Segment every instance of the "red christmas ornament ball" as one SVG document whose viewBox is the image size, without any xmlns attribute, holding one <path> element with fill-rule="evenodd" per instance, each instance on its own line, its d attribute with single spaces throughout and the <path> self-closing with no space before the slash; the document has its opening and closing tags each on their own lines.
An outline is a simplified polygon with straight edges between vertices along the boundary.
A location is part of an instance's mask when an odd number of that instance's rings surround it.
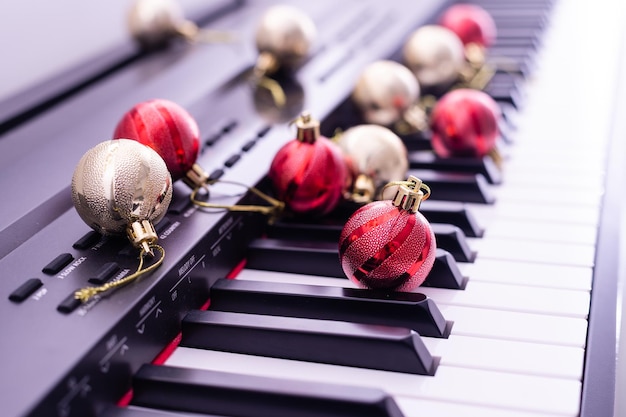
<svg viewBox="0 0 626 417">
<path fill-rule="evenodd" d="M 122 138 L 135 140 L 155 150 L 163 159 L 174 181 L 185 176 L 186 172 L 190 170 L 195 163 L 199 152 L 199 129 L 197 123 L 186 110 L 174 102 L 162 99 L 155 99 L 137 104 L 122 117 L 115 130 L 114 139 Z"/>
<path fill-rule="evenodd" d="M 497 31 L 495 23 L 492 17 L 486 10 L 479 6 L 470 4 L 456 4 L 447 9 L 441 17 L 439 24 L 453 31 L 460 38 L 464 45 L 474 43 L 484 47 L 488 47 L 492 45 L 496 39 Z"/>
<path fill-rule="evenodd" d="M 498 133 L 498 124 L 501 112 L 496 102 L 488 95 L 482 91 L 470 89 L 458 89 L 445 94 L 436 104 L 431 114 L 430 125 L 432 133 L 431 144 L 436 154 L 441 157 L 482 157 L 486 155 L 494 148 Z"/>
<path fill-rule="evenodd" d="M 320 136 L 312 143 L 295 139 L 287 143 L 277 152 L 270 166 L 269 177 L 272 182 L 277 196 L 291 211 L 301 214 L 326 214 L 333 210 L 341 200 L 347 184 L 349 175 L 345 160 L 338 146 L 325 137 Z"/>
<path fill-rule="evenodd" d="M 383 290 L 410 291 L 422 284 L 435 263 L 436 245 L 434 233 L 428 222 L 420 212 L 412 213 L 395 206 L 388 199 L 367 204 L 356 211 L 345 224 L 339 239 L 339 252 L 342 268 L 347 277 L 361 287 Z"/>
</svg>

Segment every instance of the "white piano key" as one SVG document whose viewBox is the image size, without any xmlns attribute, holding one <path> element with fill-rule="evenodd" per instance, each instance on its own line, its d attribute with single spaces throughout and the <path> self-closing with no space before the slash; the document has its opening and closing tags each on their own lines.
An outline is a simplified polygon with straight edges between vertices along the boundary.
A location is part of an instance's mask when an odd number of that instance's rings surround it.
<svg viewBox="0 0 626 417">
<path fill-rule="evenodd" d="M 592 225 L 584 224 L 559 223 L 543 221 L 527 221 L 507 219 L 493 219 L 482 237 L 487 240 L 493 237 L 498 238 L 513 238 L 527 240 L 535 240 L 549 242 L 554 242 L 595 245 L 597 234 L 597 227 Z"/>
<path fill-rule="evenodd" d="M 471 278 L 471 282 L 495 282 L 505 284 L 528 285 L 542 287 L 590 291 L 593 272 L 592 267 L 581 267 L 506 261 L 487 259 L 478 259 L 472 263 L 456 263 L 462 274 Z"/>
<path fill-rule="evenodd" d="M 518 261 L 588 267 L 594 265 L 595 253 L 595 246 L 586 244 L 559 243 L 517 239 L 494 237 L 480 239 L 468 238 L 471 248 L 477 251 L 479 259 L 492 259 Z"/>
<path fill-rule="evenodd" d="M 395 397 L 403 397 L 496 407 L 514 410 L 559 413 L 568 416 L 576 416 L 578 412 L 581 383 L 576 380 L 514 374 L 456 367 L 440 364 L 434 376 L 424 376 L 304 362 L 186 348 L 178 348 L 166 362 L 167 365 L 205 369 L 310 381 L 325 382 L 382 388 Z"/>
<path fill-rule="evenodd" d="M 584 360 L 584 348 L 550 345 L 534 343 L 488 339 L 483 338 L 452 335 L 448 339 L 441 338 L 421 337 L 431 354 L 441 358 L 441 364 L 445 365 L 477 369 L 562 378 L 570 378 L 576 380 L 582 380 Z"/>
<path fill-rule="evenodd" d="M 597 226 L 599 219 L 599 212 L 597 208 L 593 207 L 566 205 L 533 204 L 532 199 L 530 199 L 526 202 L 497 202 L 493 205 L 486 205 L 467 203 L 466 206 L 476 219 L 479 224 L 487 228 L 493 220 L 500 219 L 525 220 L 543 222 L 554 222 L 566 224 L 579 224 L 593 226 Z"/>
<path fill-rule="evenodd" d="M 486 282 L 475 282 L 470 279 L 464 291 L 439 288 L 425 287 L 419 288 L 419 292 L 423 293 L 435 300 L 438 306 L 444 305 L 442 304 L 500 310 L 535 313 L 540 314 L 567 316 L 587 319 L 589 308 L 590 295 L 588 291 L 558 289 L 511 285 Z"/>
<path fill-rule="evenodd" d="M 452 334 L 509 340 L 513 340 L 578 347 L 584 347 L 586 342 L 587 320 L 580 318 L 547 315 L 461 306 L 453 304 L 441 304 L 436 297 L 432 297 L 446 319 L 454 322 L 452 329 Z M 345 287 L 355 287 L 353 283 L 347 279 L 332 278 L 315 276 L 243 269 L 236 279 L 247 279 L 281 283 L 302 283 L 300 284 Z M 421 292 L 427 288 L 418 288 L 415 292 Z"/>
<path fill-rule="evenodd" d="M 498 311 L 469 307 L 442 304 L 438 307 L 445 318 L 454 322 L 451 334 L 509 340 L 579 347 L 584 348 L 586 344 L 586 338 L 588 322 L 584 319 L 536 314 L 505 311 Z"/>
<path fill-rule="evenodd" d="M 395 400 L 405 417 L 422 417 L 426 416 L 447 417 L 547 417 L 556 417 L 560 414 L 544 413 L 538 414 L 534 412 L 530 412 L 515 410 L 507 410 L 499 408 L 487 407 L 456 403 L 452 403 L 405 397 L 396 397 Z"/>
<path fill-rule="evenodd" d="M 594 207 L 599 210 L 601 202 L 602 193 L 600 189 L 581 191 L 580 185 L 565 187 L 555 187 L 550 184 L 542 186 L 530 183 L 512 184 L 507 182 L 506 186 L 491 187 L 491 192 L 495 197 L 497 203 L 506 202 L 526 202 L 530 201 L 537 205 L 550 204 L 570 204 L 572 205 Z"/>
</svg>

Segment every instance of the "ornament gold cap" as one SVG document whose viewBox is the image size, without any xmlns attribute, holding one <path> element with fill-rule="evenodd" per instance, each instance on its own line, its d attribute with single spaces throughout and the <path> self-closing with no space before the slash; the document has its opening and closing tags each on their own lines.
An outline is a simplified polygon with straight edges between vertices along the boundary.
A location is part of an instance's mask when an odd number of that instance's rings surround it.
<svg viewBox="0 0 626 417">
<path fill-rule="evenodd" d="M 407 180 L 398 184 L 399 186 L 392 201 L 393 205 L 400 208 L 413 213 L 417 212 L 422 201 L 428 198 L 430 194 L 430 188 L 419 179 L 417 177 L 410 175 Z M 426 191 L 426 195 L 423 191 L 422 190 Z"/>
<path fill-rule="evenodd" d="M 158 240 L 158 236 L 152 223 L 149 220 L 133 221 L 127 229 L 128 237 L 134 246 L 138 248 L 142 248 L 144 252 L 154 256 L 151 246 Z"/>
<path fill-rule="evenodd" d="M 198 164 L 194 163 L 189 171 L 187 171 L 182 179 L 184 183 L 192 189 L 205 186 L 209 178 L 209 174 Z"/>
<path fill-rule="evenodd" d="M 352 201 L 359 203 L 367 203 L 371 202 L 374 198 L 376 191 L 376 189 L 373 178 L 364 174 L 359 174 L 356 179 L 355 179 L 351 196 Z"/>
<path fill-rule="evenodd" d="M 315 142 L 320 135 L 320 122 L 312 117 L 308 111 L 304 111 L 296 120 L 295 122 L 297 129 L 297 139 L 298 141 L 311 144 Z"/>
</svg>

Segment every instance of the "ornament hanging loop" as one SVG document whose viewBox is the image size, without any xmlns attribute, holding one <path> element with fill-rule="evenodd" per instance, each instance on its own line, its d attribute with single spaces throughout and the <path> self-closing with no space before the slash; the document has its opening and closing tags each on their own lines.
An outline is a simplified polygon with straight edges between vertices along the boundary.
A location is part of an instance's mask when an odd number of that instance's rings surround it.
<svg viewBox="0 0 626 417">
<path fill-rule="evenodd" d="M 204 208 L 225 209 L 229 211 L 248 212 L 255 212 L 270 216 L 270 222 L 281 216 L 284 210 L 285 206 L 284 202 L 278 200 L 266 194 L 254 187 L 247 186 L 247 185 L 232 181 L 220 180 L 214 180 L 194 189 L 190 197 L 192 202 L 196 205 Z M 212 185 L 218 182 L 237 185 L 245 187 L 251 192 L 270 204 L 270 206 L 252 205 L 226 205 L 211 203 L 199 200 L 198 201 L 197 195 L 200 190 L 208 185 Z"/>
<path fill-rule="evenodd" d="M 267 76 L 278 71 L 280 64 L 276 56 L 268 52 L 260 53 L 253 71 L 252 80 L 252 84 L 257 88 L 263 88 L 269 92 L 275 105 L 279 109 L 285 106 L 286 102 L 286 95 L 281 85 L 275 80 Z"/>
<path fill-rule="evenodd" d="M 74 293 L 74 297 L 84 303 L 88 301 L 96 295 L 127 284 L 132 281 L 158 268 L 162 263 L 165 257 L 165 250 L 159 245 L 149 243 L 147 252 L 142 245 L 139 259 L 140 259 L 138 268 L 136 272 L 121 279 L 107 283 L 98 287 L 88 287 L 80 289 Z M 153 255 L 153 249 L 157 249 L 160 253 L 160 256 L 156 262 L 144 269 L 143 266 L 145 256 L 149 254 Z"/>
<path fill-rule="evenodd" d="M 200 29 L 193 21 L 186 20 L 176 27 L 176 33 L 191 43 L 231 43 L 236 41 L 237 39 L 236 35 L 230 32 L 206 29 Z"/>
</svg>

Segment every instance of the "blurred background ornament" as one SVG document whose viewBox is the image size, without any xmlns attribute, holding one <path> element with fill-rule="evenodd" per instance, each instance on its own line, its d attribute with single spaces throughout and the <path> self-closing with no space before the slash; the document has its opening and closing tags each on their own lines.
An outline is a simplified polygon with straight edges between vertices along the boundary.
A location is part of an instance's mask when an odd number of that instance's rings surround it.
<svg viewBox="0 0 626 417">
<path fill-rule="evenodd" d="M 457 82 L 466 64 L 465 60 L 463 44 L 455 33 L 444 27 L 436 25 L 426 25 L 413 32 L 405 43 L 403 49 L 403 59 L 407 66 L 413 73 L 424 89 L 440 92 L 444 91 Z"/>
<path fill-rule="evenodd" d="M 410 291 L 422 284 L 434 264 L 436 249 L 435 235 L 430 225 L 423 215 L 417 211 L 421 201 L 429 196 L 431 190 L 417 178 L 409 175 L 408 180 L 389 184 L 398 187 L 393 200 L 383 200 L 370 203 L 357 210 L 347 221 L 341 233 L 339 241 L 339 254 L 342 268 L 347 277 L 359 286 L 375 290 L 394 291 Z"/>
<path fill-rule="evenodd" d="M 458 89 L 445 94 L 437 103 L 432 111 L 430 123 L 432 134 L 431 143 L 436 154 L 441 157 L 474 157 L 479 158 L 489 154 L 499 163 L 501 158 L 495 151 L 496 140 L 499 133 L 498 128 L 501 112 L 496 102 L 488 95 L 481 91 L 470 89 Z"/>
<path fill-rule="evenodd" d="M 487 48 L 493 45 L 497 36 L 497 30 L 495 22 L 489 13 L 483 8 L 477 5 L 471 4 L 455 4 L 444 11 L 439 21 L 440 25 L 449 29 L 457 35 L 464 45 L 475 44 L 483 48 Z"/>
<path fill-rule="evenodd" d="M 174 0 L 135 0 L 128 14 L 128 26 L 133 37 L 143 48 L 150 49 L 166 46 L 172 39 L 183 38 L 192 42 L 216 43 L 231 42 L 235 40 L 235 35 L 231 33 L 205 29 L 199 29 L 195 23 L 184 18 L 184 14 L 180 5 Z"/>
<path fill-rule="evenodd" d="M 358 203 L 365 203 L 373 201 L 380 192 L 384 185 L 392 181 L 400 181 L 405 178 L 408 168 L 408 161 L 407 150 L 401 139 L 388 128 L 377 125 L 368 124 L 355 126 L 338 135 L 336 142 L 348 159 L 349 166 L 353 172 L 354 182 L 351 188 L 349 199 Z"/>
<path fill-rule="evenodd" d="M 298 68 L 308 56 L 317 35 L 317 30 L 314 22 L 301 10 L 291 5 L 276 5 L 267 9 L 261 17 L 256 31 L 255 42 L 259 55 L 253 71 L 253 84 L 257 87 L 269 90 L 278 108 L 284 106 L 286 101 L 285 95 L 279 83 L 269 76 L 281 70 L 288 72 Z"/>
<path fill-rule="evenodd" d="M 183 108 L 172 101 L 161 99 L 154 99 L 139 103 L 123 115 L 115 129 L 113 137 L 135 140 L 155 150 L 163 158 L 174 182 L 180 178 L 190 187 L 194 189 L 205 184 L 209 175 L 196 163 L 200 147 L 199 128 L 194 118 Z"/>
</svg>

